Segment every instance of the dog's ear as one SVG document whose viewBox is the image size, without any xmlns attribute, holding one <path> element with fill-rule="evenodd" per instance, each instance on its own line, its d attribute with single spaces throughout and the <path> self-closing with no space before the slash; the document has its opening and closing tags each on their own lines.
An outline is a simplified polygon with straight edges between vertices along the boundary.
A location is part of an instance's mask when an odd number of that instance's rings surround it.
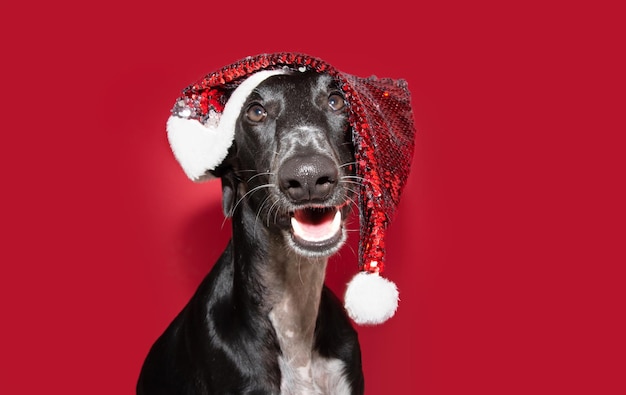
<svg viewBox="0 0 626 395">
<path fill-rule="evenodd" d="M 236 173 L 237 163 L 235 152 L 236 151 L 235 144 L 232 145 L 226 158 L 216 169 L 211 172 L 213 176 L 218 178 L 221 180 L 222 188 L 222 206 L 225 217 L 231 217 L 233 212 L 237 197 L 237 191 L 239 184 L 239 179 Z"/>
<path fill-rule="evenodd" d="M 222 204 L 223 212 L 226 217 L 231 217 L 233 212 L 236 201 L 236 195 L 238 181 L 232 176 L 221 176 L 222 192 Z"/>
</svg>

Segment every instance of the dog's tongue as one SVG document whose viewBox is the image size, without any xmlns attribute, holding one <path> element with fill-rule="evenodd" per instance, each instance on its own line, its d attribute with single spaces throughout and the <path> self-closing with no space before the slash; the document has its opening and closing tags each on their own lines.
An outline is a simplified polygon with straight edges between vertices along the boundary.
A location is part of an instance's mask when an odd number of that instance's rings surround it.
<svg viewBox="0 0 626 395">
<path fill-rule="evenodd" d="M 341 215 L 340 211 L 333 209 L 304 209 L 295 211 L 294 215 L 291 219 L 291 223 L 294 235 L 306 241 L 313 242 L 323 241 L 335 236 L 340 229 L 341 225 Z"/>
</svg>

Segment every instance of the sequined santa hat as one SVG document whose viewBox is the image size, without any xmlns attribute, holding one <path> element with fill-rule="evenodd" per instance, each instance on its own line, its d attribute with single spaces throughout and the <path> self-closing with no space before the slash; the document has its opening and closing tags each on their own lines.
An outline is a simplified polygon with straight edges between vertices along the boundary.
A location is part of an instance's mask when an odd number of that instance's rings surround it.
<svg viewBox="0 0 626 395">
<path fill-rule="evenodd" d="M 359 272 L 347 285 L 344 301 L 349 316 L 358 324 L 379 324 L 394 316 L 398 303 L 398 291 L 395 284 L 381 276 L 384 268 L 385 248 L 385 233 L 393 216 L 409 173 L 414 143 L 414 126 L 410 101 L 410 93 L 404 80 L 380 79 L 375 77 L 363 78 L 343 73 L 318 58 L 296 53 L 275 53 L 246 58 L 210 74 L 183 90 L 182 96 L 177 100 L 167 124 L 168 139 L 173 152 L 188 177 L 196 182 L 214 178 L 213 172 L 226 157 L 234 139 L 235 123 L 239 113 L 248 96 L 256 86 L 271 76 L 290 72 L 312 70 L 332 76 L 343 92 L 347 104 L 356 160 L 356 175 L 363 180 L 359 194 L 360 223 Z"/>
</svg>

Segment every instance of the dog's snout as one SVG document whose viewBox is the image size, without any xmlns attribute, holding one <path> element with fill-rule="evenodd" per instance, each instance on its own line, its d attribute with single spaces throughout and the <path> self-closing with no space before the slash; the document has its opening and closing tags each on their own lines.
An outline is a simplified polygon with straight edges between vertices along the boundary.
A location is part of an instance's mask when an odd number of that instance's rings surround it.
<svg viewBox="0 0 626 395">
<path fill-rule="evenodd" d="M 332 159 L 326 156 L 320 155 L 315 155 L 311 156 L 298 156 L 290 158 L 283 163 L 278 173 L 278 180 L 280 188 L 289 198 L 295 202 L 316 201 L 321 201 L 330 196 L 337 184 L 338 176 L 338 168 Z"/>
</svg>

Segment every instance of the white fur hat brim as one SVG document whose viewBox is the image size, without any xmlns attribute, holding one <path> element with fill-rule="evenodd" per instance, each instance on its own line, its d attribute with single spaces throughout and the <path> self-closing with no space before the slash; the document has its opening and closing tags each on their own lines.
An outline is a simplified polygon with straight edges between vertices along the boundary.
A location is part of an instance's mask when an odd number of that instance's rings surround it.
<svg viewBox="0 0 626 395">
<path fill-rule="evenodd" d="M 186 117 L 184 108 L 176 114 L 172 114 L 169 118 L 166 125 L 168 141 L 175 157 L 188 177 L 195 182 L 208 180 L 215 177 L 210 173 L 217 168 L 225 159 L 234 139 L 236 122 L 245 102 L 250 94 L 258 85 L 271 76 L 289 73 L 283 69 L 258 71 L 243 81 L 232 93 L 226 104 L 222 113 L 211 110 L 208 117 L 204 123 L 196 119 Z"/>
</svg>

